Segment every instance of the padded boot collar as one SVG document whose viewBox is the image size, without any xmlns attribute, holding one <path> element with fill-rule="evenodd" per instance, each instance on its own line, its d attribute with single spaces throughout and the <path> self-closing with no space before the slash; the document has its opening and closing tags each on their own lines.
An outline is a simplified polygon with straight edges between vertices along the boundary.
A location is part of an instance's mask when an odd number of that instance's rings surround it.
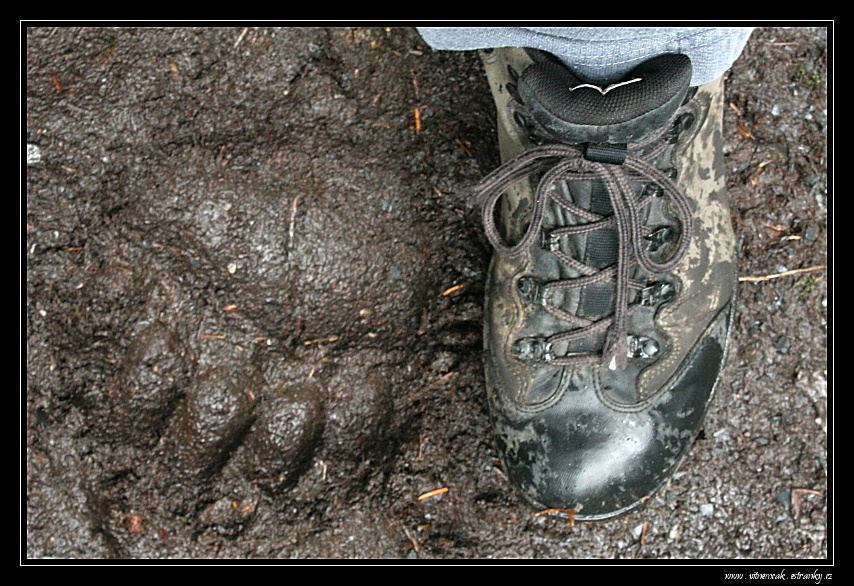
<svg viewBox="0 0 854 586">
<path fill-rule="evenodd" d="M 673 116 L 687 94 L 692 74 L 690 59 L 682 54 L 666 54 L 647 61 L 634 69 L 620 82 L 604 88 L 585 83 L 576 77 L 565 67 L 553 61 L 541 61 L 525 69 L 519 78 L 518 89 L 522 101 L 531 112 L 535 120 L 558 140 L 569 143 L 626 143 L 636 141 L 664 125 Z"/>
</svg>

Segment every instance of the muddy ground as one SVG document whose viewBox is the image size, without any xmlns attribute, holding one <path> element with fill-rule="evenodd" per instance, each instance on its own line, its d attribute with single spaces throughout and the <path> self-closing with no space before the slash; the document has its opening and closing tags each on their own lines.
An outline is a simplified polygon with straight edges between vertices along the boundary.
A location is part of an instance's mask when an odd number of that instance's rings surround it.
<svg viewBox="0 0 854 586">
<path fill-rule="evenodd" d="M 726 78 L 725 150 L 742 277 L 767 277 L 741 281 L 733 345 L 714 406 L 689 456 L 666 489 L 625 518 L 587 525 L 533 511 L 510 491 L 492 450 L 482 371 L 481 306 L 490 246 L 456 194 L 498 165 L 494 109 L 479 60 L 474 53 L 433 52 L 412 28 L 291 28 L 63 29 L 30 27 L 21 32 L 26 55 L 26 216 L 22 239 L 26 276 L 26 399 L 23 403 L 22 559 L 117 558 L 483 559 L 500 558 L 751 560 L 806 560 L 811 571 L 828 558 L 830 507 L 827 400 L 830 293 L 828 263 L 828 37 L 826 28 L 758 29 Z"/>
</svg>

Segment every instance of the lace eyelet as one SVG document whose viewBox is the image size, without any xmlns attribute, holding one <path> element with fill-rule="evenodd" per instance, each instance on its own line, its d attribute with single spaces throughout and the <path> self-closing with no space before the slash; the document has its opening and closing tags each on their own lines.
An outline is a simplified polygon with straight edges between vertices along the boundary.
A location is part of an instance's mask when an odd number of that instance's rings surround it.
<svg viewBox="0 0 854 586">
<path fill-rule="evenodd" d="M 649 283 L 637 290 L 636 281 L 617 278 L 616 283 L 618 301 L 607 339 L 609 346 L 600 351 L 588 350 L 557 355 L 550 340 L 574 340 L 601 331 L 606 325 L 592 321 L 590 325 L 581 324 L 567 331 L 556 331 L 549 336 L 515 339 L 506 350 L 508 359 L 531 363 L 533 367 L 591 363 L 597 360 L 611 359 L 608 367 L 613 369 L 627 357 L 612 356 L 614 334 L 627 346 L 629 356 L 644 359 L 657 359 L 665 347 L 662 341 L 637 335 L 628 338 L 627 329 L 633 322 L 626 318 L 634 309 L 643 306 L 655 306 L 675 298 L 679 285 L 666 282 L 662 284 Z M 597 281 L 603 267 L 594 267 L 572 257 L 574 251 L 557 252 L 562 244 L 569 244 L 569 234 L 585 234 L 601 228 L 581 225 L 543 228 L 544 213 L 528 225 L 523 241 L 530 244 L 537 238 L 545 249 L 554 251 L 555 260 L 571 268 L 578 266 L 574 260 L 590 268 L 589 279 L 566 279 L 544 282 L 531 275 L 524 276 L 509 286 L 518 288 L 513 297 L 531 316 L 546 313 L 552 318 L 573 323 L 573 309 L 568 302 L 576 298 L 569 291 Z M 679 241 L 667 246 L 669 259 L 663 263 L 657 259 L 664 251 L 650 255 L 643 250 L 644 242 L 631 242 L 626 255 L 617 250 L 616 266 L 625 263 L 641 266 L 649 275 L 667 272 L 687 253 L 691 215 L 687 198 L 671 181 L 677 174 L 676 169 L 658 168 L 662 158 L 651 154 L 647 157 L 635 156 L 626 159 L 626 169 L 615 166 L 611 171 L 633 184 L 633 169 L 644 183 L 644 205 L 651 204 L 650 194 L 669 198 L 674 204 L 668 209 L 678 225 L 662 232 L 662 241 L 669 242 L 667 235 L 675 233 Z M 525 176 L 542 183 L 541 166 L 547 160 L 562 156 L 567 162 L 551 181 L 588 181 L 585 151 L 578 145 L 555 144 L 551 137 L 544 137 L 550 147 L 541 149 L 531 149 L 523 163 L 509 161 L 472 189 L 468 200 L 483 207 L 483 222 L 489 240 L 499 252 L 513 258 L 519 255 L 519 247 L 510 247 L 500 238 L 494 212 L 495 196 Z M 625 221 L 630 229 L 629 238 L 642 238 L 644 227 L 638 224 L 644 221 L 639 215 L 614 205 L 615 221 Z M 550 206 L 549 200 L 573 213 L 575 205 L 550 191 L 551 186 L 543 186 L 543 198 L 534 203 Z M 516 122 L 524 128 L 530 124 L 545 133 L 522 107 L 513 107 Z M 639 315 L 647 317 L 657 310 L 641 309 Z M 610 198 L 618 195 L 606 184 Z M 658 237 L 649 238 L 655 249 Z M 588 270 L 576 269 L 587 275 Z"/>
<path fill-rule="evenodd" d="M 676 295 L 676 288 L 671 284 L 665 281 L 652 282 L 646 287 L 640 291 L 640 305 L 648 307 L 655 306 L 672 300 Z"/>
<path fill-rule="evenodd" d="M 646 359 L 655 357 L 660 352 L 660 346 L 658 342 L 652 338 L 641 336 L 627 335 L 627 357 L 632 358 L 637 358 Z"/>
<path fill-rule="evenodd" d="M 663 226 L 643 237 L 647 241 L 646 250 L 648 252 L 655 252 L 665 245 L 675 240 L 676 232 L 675 228 L 668 226 Z"/>
<path fill-rule="evenodd" d="M 524 362 L 535 362 L 548 363 L 556 358 L 552 352 L 552 343 L 542 338 L 535 338 L 525 338 L 517 340 L 513 346 L 513 353 L 516 358 Z"/>
<path fill-rule="evenodd" d="M 676 118 L 667 133 L 666 137 L 667 143 L 674 144 L 678 142 L 682 134 L 688 131 L 694 123 L 695 117 L 693 112 L 689 111 L 685 111 Z"/>
<path fill-rule="evenodd" d="M 553 230 L 543 228 L 541 232 L 541 246 L 544 250 L 548 250 L 553 252 L 560 249 L 560 235 L 555 234 Z"/>
<path fill-rule="evenodd" d="M 521 298 L 530 304 L 543 306 L 550 305 L 550 292 L 541 281 L 532 277 L 521 277 L 517 282 L 517 290 Z"/>
<path fill-rule="evenodd" d="M 664 193 L 663 188 L 659 185 L 655 183 L 648 183 L 643 190 L 643 196 L 661 197 Z"/>
</svg>

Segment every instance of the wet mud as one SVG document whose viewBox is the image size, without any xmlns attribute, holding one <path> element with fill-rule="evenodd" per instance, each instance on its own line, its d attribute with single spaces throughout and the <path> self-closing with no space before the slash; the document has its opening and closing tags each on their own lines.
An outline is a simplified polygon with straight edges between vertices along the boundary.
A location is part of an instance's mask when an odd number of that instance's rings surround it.
<svg viewBox="0 0 854 586">
<path fill-rule="evenodd" d="M 26 174 L 25 246 L 26 390 L 22 411 L 26 559 L 107 558 L 427 559 L 552 558 L 822 559 L 828 556 L 828 365 L 829 314 L 827 133 L 827 29 L 820 28 L 758 29 L 726 78 L 725 153 L 742 280 L 730 356 L 704 430 L 673 480 L 641 509 L 623 518 L 588 525 L 532 510 L 512 493 L 495 458 L 487 416 L 482 357 L 482 300 L 491 247 L 457 194 L 499 165 L 494 107 L 476 54 L 431 51 L 412 28 L 256 28 L 83 29 L 30 27 L 23 30 L 26 59 Z"/>
</svg>

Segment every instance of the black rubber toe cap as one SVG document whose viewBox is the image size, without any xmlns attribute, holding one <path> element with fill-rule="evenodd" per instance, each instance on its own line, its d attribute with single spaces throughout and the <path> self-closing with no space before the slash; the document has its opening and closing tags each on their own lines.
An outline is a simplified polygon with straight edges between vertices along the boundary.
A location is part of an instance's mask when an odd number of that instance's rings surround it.
<svg viewBox="0 0 854 586">
<path fill-rule="evenodd" d="M 609 518 L 631 510 L 657 491 L 673 473 L 689 449 L 700 428 L 722 366 L 731 316 L 730 303 L 714 320 L 666 387 L 643 403 L 629 407 L 613 404 L 593 383 L 582 388 L 572 384 L 548 408 L 528 411 L 507 405 L 492 391 L 491 402 L 497 444 L 509 481 L 530 503 L 543 508 L 573 508 L 579 521 Z"/>
</svg>

